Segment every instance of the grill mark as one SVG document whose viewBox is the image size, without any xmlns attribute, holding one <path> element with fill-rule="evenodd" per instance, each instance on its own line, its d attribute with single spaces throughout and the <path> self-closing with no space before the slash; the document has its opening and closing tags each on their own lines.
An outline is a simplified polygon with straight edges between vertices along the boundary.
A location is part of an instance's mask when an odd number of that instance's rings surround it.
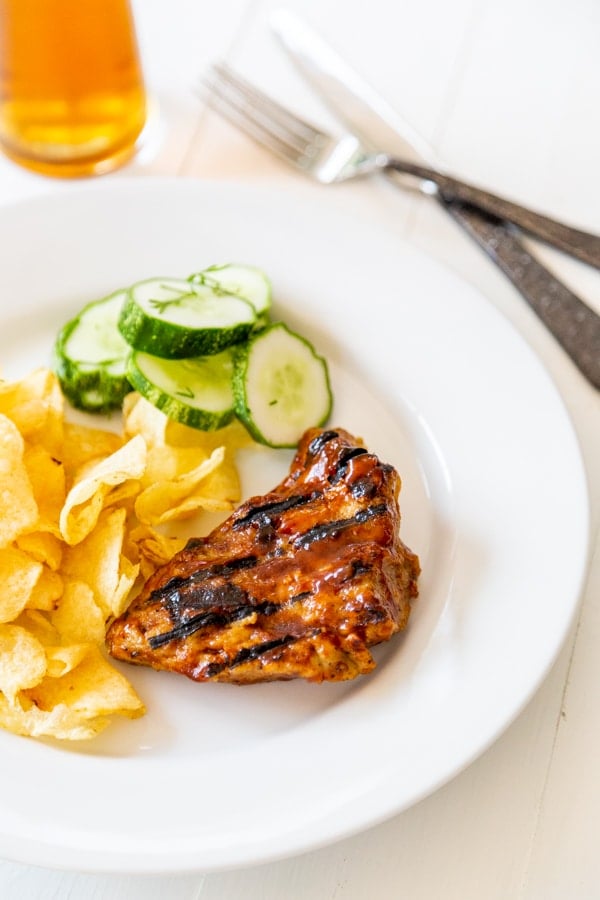
<svg viewBox="0 0 600 900">
<path fill-rule="evenodd" d="M 191 584 L 191 590 L 182 594 L 179 590 L 174 592 L 165 600 L 165 606 L 174 622 L 180 619 L 190 611 L 217 607 L 223 609 L 236 609 L 248 600 L 248 593 L 237 585 L 230 582 L 205 586 L 195 590 Z"/>
<path fill-rule="evenodd" d="M 377 624 L 384 621 L 387 617 L 386 613 L 381 609 L 373 607 L 368 607 L 364 612 L 362 617 L 364 625 L 373 624 Z"/>
<path fill-rule="evenodd" d="M 329 441 L 330 441 L 340 436 L 337 431 L 332 430 L 328 430 L 322 432 L 313 439 L 308 446 L 308 453 L 313 456 L 317 455 Z"/>
<path fill-rule="evenodd" d="M 213 663 L 208 666 L 205 671 L 206 676 L 211 678 L 219 674 L 226 669 L 231 669 L 246 662 L 253 661 L 270 650 L 289 645 L 299 640 L 305 636 L 287 635 L 286 636 L 249 647 L 242 648 L 231 661 L 220 663 Z"/>
<path fill-rule="evenodd" d="M 280 501 L 273 501 L 257 506 L 251 508 L 248 513 L 233 523 L 233 528 L 238 529 L 256 520 L 269 520 L 271 515 L 277 515 L 287 510 L 308 504 L 322 497 L 322 491 L 313 491 L 312 493 L 304 495 L 293 495 Z"/>
<path fill-rule="evenodd" d="M 256 612 L 261 615 L 268 616 L 274 615 L 284 606 L 285 602 L 294 603 L 303 601 L 312 595 L 313 591 L 305 591 L 292 596 L 286 601 L 278 603 L 269 600 L 258 603 L 252 601 L 248 594 L 242 592 L 246 601 L 228 612 L 217 612 L 213 611 L 205 612 L 189 618 L 180 617 L 178 624 L 171 630 L 149 637 L 148 642 L 151 648 L 155 649 L 177 639 L 186 638 L 205 627 L 212 626 L 216 628 L 223 628 Z"/>
<path fill-rule="evenodd" d="M 185 638 L 206 627 L 211 626 L 222 628 L 255 612 L 271 615 L 277 606 L 266 600 L 263 604 L 254 605 L 250 603 L 244 605 L 240 605 L 228 613 L 211 611 L 199 614 L 188 619 L 182 619 L 172 630 L 149 637 L 148 642 L 153 650 L 173 640 Z"/>
<path fill-rule="evenodd" d="M 365 454 L 369 451 L 362 447 L 353 447 L 345 449 L 341 452 L 334 472 L 327 477 L 330 484 L 335 484 L 341 480 L 346 474 L 348 470 L 348 463 L 354 458 Z"/>
<path fill-rule="evenodd" d="M 350 572 L 348 576 L 344 581 L 352 581 L 358 576 L 370 574 L 374 565 L 366 563 L 359 559 L 354 559 L 350 565 Z"/>
<path fill-rule="evenodd" d="M 221 577 L 226 578 L 239 571 L 252 568 L 258 564 L 258 558 L 253 555 L 235 559 L 199 570 L 186 577 L 176 576 L 170 579 L 163 585 L 151 592 L 146 603 L 168 601 L 170 594 L 187 585 L 192 585 L 212 578 Z"/>
<path fill-rule="evenodd" d="M 377 491 L 377 486 L 370 476 L 363 476 L 354 481 L 350 486 L 350 494 L 356 499 L 370 499 Z"/>
<path fill-rule="evenodd" d="M 351 527 L 356 524 L 362 524 L 370 519 L 386 513 L 387 509 L 386 504 L 380 504 L 359 510 L 354 516 L 320 524 L 310 529 L 299 536 L 294 543 L 294 547 L 306 549 L 314 542 L 330 537 L 334 537 L 341 531 Z"/>
<path fill-rule="evenodd" d="M 152 636 L 148 640 L 148 644 L 152 649 L 156 649 L 173 640 L 189 637 L 192 634 L 200 629 L 209 625 L 213 625 L 216 627 L 222 627 L 232 620 L 224 615 L 212 612 L 198 615 L 186 621 L 181 622 L 174 628 L 167 632 Z"/>
</svg>

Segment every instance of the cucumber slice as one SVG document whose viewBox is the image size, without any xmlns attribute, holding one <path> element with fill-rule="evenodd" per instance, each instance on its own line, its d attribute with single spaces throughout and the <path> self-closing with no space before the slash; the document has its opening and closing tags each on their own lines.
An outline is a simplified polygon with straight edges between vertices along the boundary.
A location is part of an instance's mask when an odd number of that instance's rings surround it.
<svg viewBox="0 0 600 900">
<path fill-rule="evenodd" d="M 133 284 L 128 293 L 119 321 L 119 328 L 123 336 L 133 348 L 162 358 L 181 359 L 218 353 L 226 347 L 245 339 L 253 328 L 256 318 L 254 307 L 243 298 L 216 291 L 204 285 L 194 284 L 187 280 L 168 278 L 155 278 Z"/>
<path fill-rule="evenodd" d="M 129 360 L 128 371 L 131 384 L 148 400 L 172 419 L 195 428 L 208 431 L 217 429 L 229 423 L 234 418 L 234 406 L 232 386 L 233 362 L 233 351 L 228 349 L 218 354 L 190 359 L 168 360 L 142 352 L 133 352 Z"/>
<path fill-rule="evenodd" d="M 214 265 L 190 276 L 189 280 L 194 284 L 205 285 L 245 299 L 253 305 L 257 315 L 257 326 L 267 324 L 272 301 L 272 290 L 270 281 L 263 271 L 253 266 L 232 263 L 223 265 Z"/>
<path fill-rule="evenodd" d="M 131 389 L 127 376 L 127 358 L 130 352 L 130 348 L 118 330 L 117 324 L 127 292 L 122 290 L 85 306 L 78 316 L 66 323 L 58 334 L 54 348 L 54 368 L 59 379 L 63 392 L 72 405 L 79 409 L 94 412 L 107 412 L 120 406 L 124 397 Z"/>
<path fill-rule="evenodd" d="M 236 413 L 256 440 L 273 447 L 296 447 L 306 428 L 323 425 L 331 414 L 332 398 L 326 361 L 316 353 L 310 342 L 290 330 L 282 323 L 275 323 L 260 332 L 245 345 L 236 348 L 233 386 Z"/>
</svg>

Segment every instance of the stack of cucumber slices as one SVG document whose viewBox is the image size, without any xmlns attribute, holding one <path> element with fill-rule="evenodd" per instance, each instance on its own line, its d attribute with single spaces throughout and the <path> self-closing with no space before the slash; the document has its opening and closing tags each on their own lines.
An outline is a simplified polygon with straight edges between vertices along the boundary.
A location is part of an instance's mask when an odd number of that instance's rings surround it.
<svg viewBox="0 0 600 900">
<path fill-rule="evenodd" d="M 324 424 L 331 412 L 332 400 L 327 365 L 308 340 L 290 330 L 283 322 L 270 322 L 271 286 L 266 274 L 254 267 L 236 264 L 209 267 L 184 279 L 167 277 L 144 280 L 88 305 L 62 328 L 55 343 L 55 368 L 66 398 L 78 409 L 103 413 L 120 407 L 123 397 L 133 388 L 174 420 L 202 430 L 218 430 L 237 416 L 257 441 L 275 447 L 295 447 L 306 428 Z"/>
</svg>

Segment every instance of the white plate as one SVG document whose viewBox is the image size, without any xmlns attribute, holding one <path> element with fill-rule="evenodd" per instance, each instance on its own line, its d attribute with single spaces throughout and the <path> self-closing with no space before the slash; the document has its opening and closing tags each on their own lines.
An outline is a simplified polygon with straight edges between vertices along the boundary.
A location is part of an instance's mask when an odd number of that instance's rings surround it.
<svg viewBox="0 0 600 900">
<path fill-rule="evenodd" d="M 181 677 L 125 667 L 150 708 L 145 719 L 119 722 L 86 747 L 44 744 L 0 733 L 0 855 L 36 864 L 81 869 L 150 872 L 217 869 L 263 862 L 316 847 L 354 833 L 408 807 L 449 779 L 483 751 L 519 712 L 548 672 L 573 619 L 585 565 L 588 535 L 587 495 L 580 455 L 568 417 L 547 374 L 524 342 L 480 294 L 391 235 L 328 209 L 325 194 L 286 194 L 281 189 L 167 180 L 123 180 L 36 199 L 0 211 L 0 357 L 5 374 L 19 374 L 46 362 L 56 328 L 85 302 L 135 280 L 160 274 L 184 275 L 214 262 L 247 261 L 263 267 L 273 277 L 277 313 L 308 335 L 331 361 L 336 402 L 333 421 L 357 433 L 402 475 L 402 537 L 421 556 L 421 592 L 406 633 L 376 650 L 379 666 L 373 675 L 345 685 L 274 684 L 242 688 L 225 685 L 197 685 Z M 264 450 L 246 462 L 244 491 L 261 491 L 275 484 L 286 470 L 290 454 Z"/>
</svg>

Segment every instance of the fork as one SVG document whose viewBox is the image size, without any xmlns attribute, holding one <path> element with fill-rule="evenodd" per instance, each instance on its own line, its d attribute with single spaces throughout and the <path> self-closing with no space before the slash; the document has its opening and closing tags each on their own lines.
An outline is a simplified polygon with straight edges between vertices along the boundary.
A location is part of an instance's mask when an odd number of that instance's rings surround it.
<svg viewBox="0 0 600 900">
<path fill-rule="evenodd" d="M 423 191 L 435 194 L 442 205 L 482 247 L 512 282 L 592 385 L 600 390 L 600 317 L 535 258 L 522 243 L 510 224 L 527 222 L 521 227 L 593 265 L 600 265 L 600 239 L 552 220 L 423 165 L 418 165 L 379 153 L 369 154 L 354 135 L 346 135 L 336 139 L 295 114 L 235 73 L 226 65 L 220 63 L 212 66 L 201 80 L 206 101 L 210 107 L 268 150 L 322 184 L 331 184 L 379 172 L 407 172 L 420 178 Z"/>
<path fill-rule="evenodd" d="M 355 136 L 347 134 L 336 139 L 290 111 L 239 76 L 227 65 L 220 63 L 214 65 L 204 78 L 204 84 L 209 89 L 208 102 L 222 114 L 266 148 L 323 184 L 331 184 L 378 173 L 394 171 L 416 178 L 425 194 L 438 193 L 443 200 L 473 206 L 504 221 L 510 222 L 540 239 L 596 268 L 600 268 L 600 237 L 567 225 L 431 167 L 383 153 L 368 153 Z"/>
</svg>

